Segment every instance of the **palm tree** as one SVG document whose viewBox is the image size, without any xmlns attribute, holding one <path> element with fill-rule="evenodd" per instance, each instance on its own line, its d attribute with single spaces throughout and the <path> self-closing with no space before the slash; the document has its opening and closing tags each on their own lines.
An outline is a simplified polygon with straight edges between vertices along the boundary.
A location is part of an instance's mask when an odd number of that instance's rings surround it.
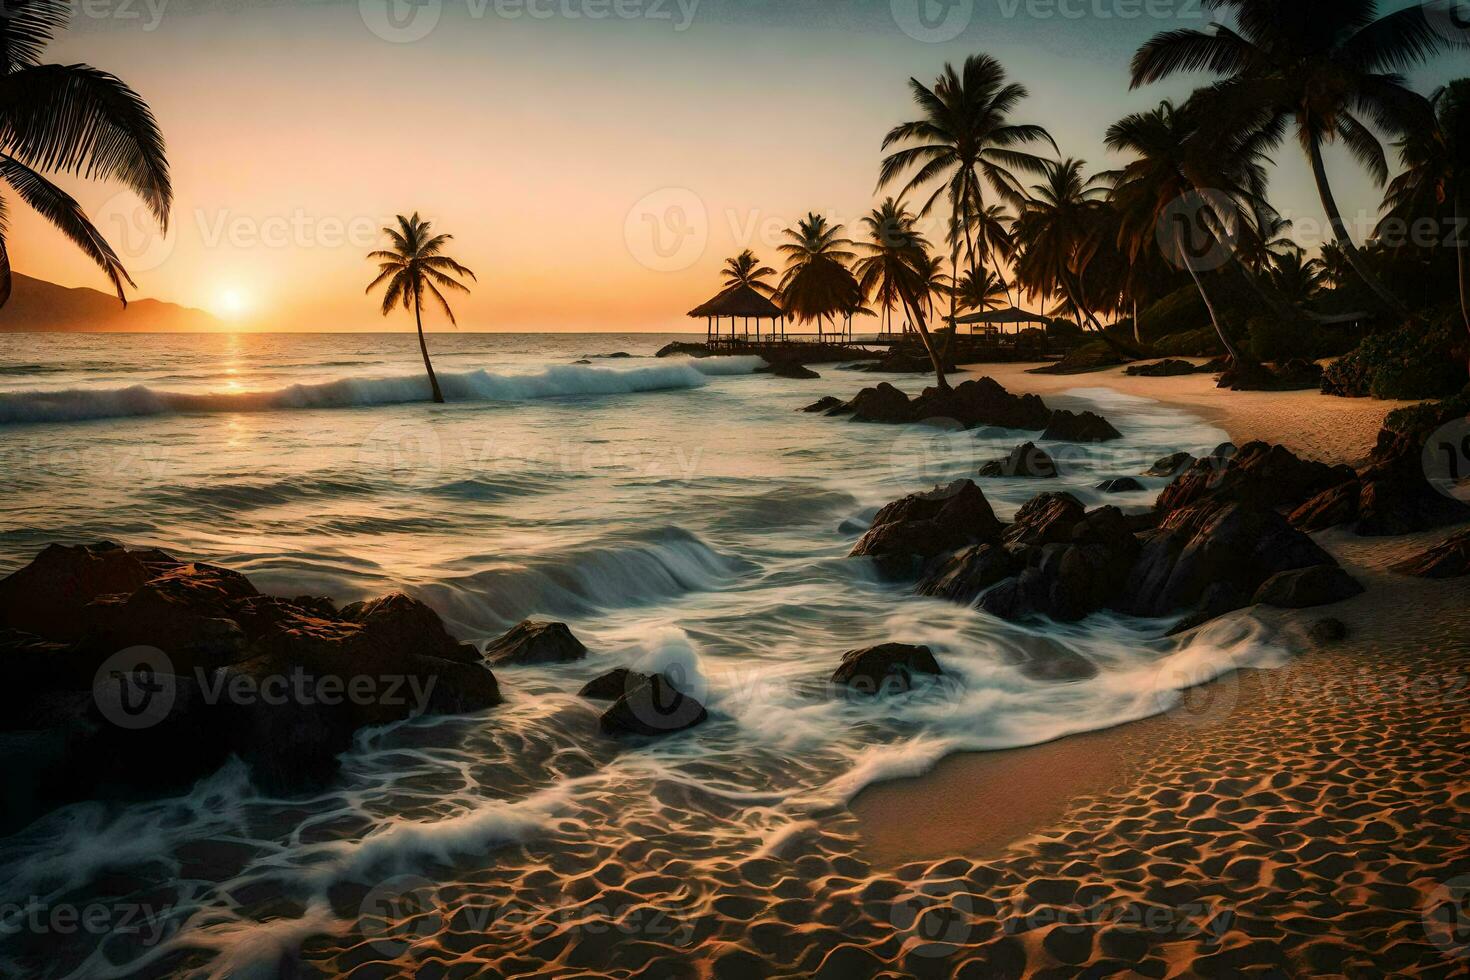
<svg viewBox="0 0 1470 980">
<path fill-rule="evenodd" d="M 847 265 L 857 257 L 851 250 L 853 243 L 842 236 L 845 227 L 829 223 L 825 216 L 811 213 L 795 227 L 784 231 L 789 240 L 778 247 L 787 257 L 787 268 L 780 282 L 779 290 L 784 310 L 800 322 L 816 321 L 820 338 L 824 338 L 823 321 L 834 322 L 837 316 L 849 317 L 862 309 L 862 291 Z"/>
<path fill-rule="evenodd" d="M 746 249 L 739 255 L 727 260 L 722 273 L 725 277 L 725 287 L 730 288 L 746 286 L 766 295 L 774 295 L 775 287 L 763 280 L 777 274 L 776 270 L 762 264 L 751 250 Z"/>
<path fill-rule="evenodd" d="M 915 226 L 916 219 L 901 203 L 889 198 L 862 220 L 869 239 L 861 244 L 867 252 L 854 266 L 863 295 L 872 295 L 888 312 L 896 302 L 900 305 L 918 333 L 935 371 L 940 389 L 949 388 L 942 361 L 928 331 L 925 311 L 932 313 L 933 271 L 935 264 L 943 262 L 929 255 L 930 242 Z"/>
<path fill-rule="evenodd" d="M 962 276 L 955 288 L 958 308 L 963 311 L 982 311 L 999 308 L 1009 303 L 1009 291 L 1006 284 L 990 270 L 982 269 L 973 269 Z"/>
<path fill-rule="evenodd" d="M 1268 149 L 1280 144 L 1292 126 L 1309 159 L 1321 200 L 1340 248 L 1357 273 L 1389 309 L 1403 313 L 1404 307 L 1369 270 L 1350 234 L 1329 183 L 1322 152 L 1324 143 L 1340 140 L 1381 186 L 1388 178 L 1384 149 L 1368 124 L 1400 134 L 1421 124 L 1426 112 L 1424 100 L 1406 87 L 1399 71 L 1415 66 L 1451 44 L 1447 34 L 1430 21 L 1429 7 L 1446 7 L 1457 0 L 1430 0 L 1379 18 L 1377 0 L 1206 0 L 1207 7 L 1234 13 L 1237 29 L 1214 23 L 1209 31 L 1186 29 L 1159 33 L 1138 50 L 1132 64 L 1132 87 L 1166 79 L 1180 72 L 1208 71 L 1225 77 L 1196 96 L 1207 108 L 1204 114 L 1224 139 L 1254 132 Z"/>
<path fill-rule="evenodd" d="M 1405 169 L 1389 186 L 1385 200 L 1386 218 L 1411 223 L 1417 219 L 1430 216 L 1447 218 L 1455 232 L 1461 310 L 1466 327 L 1470 332 L 1470 247 L 1466 222 L 1470 220 L 1470 79 L 1459 79 L 1438 90 L 1431 99 L 1437 125 L 1412 132 L 1399 144 L 1400 156 Z"/>
<path fill-rule="evenodd" d="M 978 215 L 986 213 L 983 184 L 987 184 L 1004 200 L 1019 206 L 1024 196 L 1016 171 L 1045 174 L 1046 160 L 1018 148 L 1043 141 L 1056 148 L 1053 140 L 1041 125 L 1012 123 L 1009 116 L 1029 94 L 1023 85 L 1008 82 L 1004 67 L 995 59 L 984 54 L 968 57 L 959 73 L 948 63 L 932 88 L 910 78 L 911 92 L 922 118 L 895 126 L 883 140 L 883 150 L 905 144 L 883 160 L 878 186 L 880 190 L 913 170 L 902 195 L 938 181 L 938 185 L 919 212 L 921 217 L 929 214 L 942 194 L 946 198 L 950 213 L 949 230 L 951 277 L 958 280 L 960 245 L 966 243 L 969 266 L 975 264 L 974 226 Z M 989 246 L 986 247 L 998 275 L 1004 275 Z M 951 319 L 957 313 L 955 302 L 951 302 Z"/>
<path fill-rule="evenodd" d="M 86 65 L 40 64 L 43 50 L 68 21 L 69 5 L 53 0 L 13 0 L 0 17 L 0 180 L 78 247 L 104 271 L 125 306 L 125 285 L 134 285 L 114 250 L 88 219 L 78 203 L 42 175 L 46 172 L 118 181 L 138 196 L 166 233 L 173 195 L 163 138 L 145 101 L 117 77 Z M 4 227 L 5 201 L 0 197 L 0 307 L 11 298 L 12 278 Z"/>
<path fill-rule="evenodd" d="M 1191 252 L 1196 234 L 1213 236 L 1212 248 L 1224 247 L 1219 237 L 1248 224 L 1259 196 L 1252 191 L 1263 181 L 1261 165 L 1252 144 L 1232 148 L 1201 139 L 1196 121 L 1199 106 L 1191 101 L 1180 108 L 1165 100 L 1156 109 L 1127 116 L 1108 129 L 1104 142 L 1110 151 L 1134 156 L 1119 175 L 1111 198 L 1120 215 L 1119 241 L 1131 261 L 1139 262 L 1145 254 L 1159 248 L 1174 266 L 1187 269 L 1206 306 L 1217 335 L 1228 354 L 1238 360 L 1241 355 L 1223 325 Z M 1228 234 L 1227 241 L 1240 240 L 1240 234 Z"/>
<path fill-rule="evenodd" d="M 368 293 L 381 284 L 387 283 L 381 310 L 385 317 L 398 305 L 415 313 L 420 348 L 435 404 L 445 402 L 427 350 L 422 321 L 422 303 L 426 293 L 435 299 L 453 325 L 458 326 L 452 310 L 439 287 L 466 293 L 470 290 L 453 276 L 476 278 L 473 272 L 442 253 L 444 245 L 453 239 L 450 235 L 431 235 L 431 223 L 423 221 L 416 212 L 411 217 L 397 216 L 398 228 L 386 227 L 383 232 L 390 240 L 392 248 L 369 253 L 368 259 L 379 262 L 379 274 L 367 288 Z"/>
<path fill-rule="evenodd" d="M 1277 253 L 1273 258 L 1269 274 L 1271 282 L 1280 293 L 1298 305 L 1304 305 L 1319 293 L 1326 278 L 1325 266 L 1319 259 L 1307 259 L 1304 251 L 1298 248 Z"/>
</svg>

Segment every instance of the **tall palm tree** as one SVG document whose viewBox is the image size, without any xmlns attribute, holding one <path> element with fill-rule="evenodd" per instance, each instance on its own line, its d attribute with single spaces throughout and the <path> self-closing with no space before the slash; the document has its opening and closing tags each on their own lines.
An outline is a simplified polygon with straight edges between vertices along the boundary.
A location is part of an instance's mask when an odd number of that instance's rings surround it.
<svg viewBox="0 0 1470 980">
<path fill-rule="evenodd" d="M 722 273 L 725 277 L 725 286 L 730 289 L 739 286 L 747 286 L 766 295 L 774 295 L 775 287 L 763 280 L 776 275 L 776 270 L 762 264 L 751 250 L 746 249 L 739 255 L 727 260 Z"/>
<path fill-rule="evenodd" d="M 1000 308 L 1009 302 L 1009 291 L 1006 284 L 990 270 L 977 268 L 965 273 L 955 287 L 958 307 L 961 311 L 983 311 Z"/>
<path fill-rule="evenodd" d="M 1326 278 L 1325 266 L 1319 259 L 1307 259 L 1304 251 L 1298 248 L 1284 251 L 1274 255 L 1269 274 L 1272 283 L 1279 292 L 1294 303 L 1304 305 L 1319 293 Z"/>
<path fill-rule="evenodd" d="M 1459 79 L 1438 90 L 1431 99 L 1437 125 L 1412 132 L 1399 144 L 1400 156 L 1405 169 L 1389 186 L 1385 200 L 1386 218 L 1409 222 L 1426 217 L 1442 217 L 1450 220 L 1456 244 L 1461 311 L 1466 327 L 1470 332 L 1470 244 L 1466 240 L 1470 233 L 1466 225 L 1470 218 L 1470 79 Z"/>
<path fill-rule="evenodd" d="M 932 313 L 932 269 L 937 259 L 930 258 L 930 242 L 916 227 L 916 219 L 901 202 L 888 198 L 861 221 L 868 236 L 861 246 L 867 252 L 853 266 L 863 295 L 871 295 L 887 312 L 896 304 L 902 307 L 921 339 L 935 372 L 938 385 L 943 389 L 949 388 L 941 360 L 927 326 L 925 311 Z"/>
<path fill-rule="evenodd" d="M 1379 18 L 1377 0 L 1204 0 L 1206 7 L 1233 13 L 1237 28 L 1214 23 L 1209 31 L 1186 29 L 1160 33 L 1140 47 L 1132 62 L 1133 87 L 1166 79 L 1180 72 L 1207 71 L 1225 77 L 1197 96 L 1207 107 L 1211 126 L 1227 137 L 1244 132 L 1258 133 L 1267 148 L 1278 146 L 1293 127 L 1311 165 L 1320 198 L 1340 248 L 1357 273 L 1389 309 L 1402 313 L 1404 305 L 1385 288 L 1363 260 L 1343 218 L 1329 181 L 1322 152 L 1325 143 L 1340 140 L 1381 186 L 1389 177 L 1383 145 L 1368 124 L 1399 134 L 1421 124 L 1427 112 L 1423 99 L 1408 89 L 1399 71 L 1415 66 L 1451 44 L 1448 34 L 1431 22 L 1430 8 L 1448 7 L 1458 0 L 1430 0 Z"/>
<path fill-rule="evenodd" d="M 820 338 L 825 337 L 822 322 L 834 323 L 838 316 L 850 316 L 862 309 L 862 291 L 847 265 L 857 257 L 851 250 L 854 244 L 843 236 L 844 226 L 831 224 L 825 216 L 811 213 L 795 227 L 784 231 L 789 240 L 778 247 L 787 258 L 787 268 L 780 282 L 779 290 L 784 310 L 800 322 L 816 321 Z"/>
<path fill-rule="evenodd" d="M 985 212 L 984 185 L 988 185 L 1004 200 L 1018 206 L 1024 197 L 1018 173 L 1045 174 L 1047 161 L 1020 148 L 1042 141 L 1057 149 L 1050 135 L 1039 125 L 1012 122 L 1010 116 L 1028 94 L 1024 86 L 1008 81 L 1006 71 L 995 58 L 981 54 L 968 57 L 959 72 L 949 63 L 931 88 L 911 77 L 910 90 L 922 118 L 895 126 L 883 139 L 883 150 L 902 146 L 883 160 L 878 185 L 880 190 L 912 170 L 901 196 L 936 182 L 937 186 L 920 211 L 920 217 L 930 214 L 942 194 L 950 210 L 949 230 L 951 277 L 958 280 L 961 242 L 967 247 L 968 265 L 975 265 L 975 217 Z M 1005 276 L 992 251 L 990 257 L 998 275 Z M 957 309 L 952 301 L 950 313 L 952 319 Z"/>
<path fill-rule="evenodd" d="M 88 219 L 78 203 L 42 175 L 47 172 L 119 181 L 141 199 L 166 234 L 172 200 L 172 189 L 163 138 L 144 99 L 115 76 L 86 65 L 40 64 L 41 55 L 56 33 L 66 27 L 70 5 L 58 0 L 9 0 L 0 18 L 0 180 L 79 248 L 101 268 L 126 306 L 125 285 L 134 285 L 115 251 Z M 11 298 L 12 278 L 4 227 L 5 201 L 0 197 L 0 307 Z"/>
<path fill-rule="evenodd" d="M 379 274 L 367 288 L 368 293 L 381 284 L 387 283 L 381 308 L 385 317 L 398 305 L 415 313 L 420 348 L 435 403 L 441 404 L 445 401 L 428 353 L 422 322 L 422 305 L 426 294 L 435 300 L 453 325 L 458 326 L 452 310 L 439 287 L 468 294 L 470 289 L 453 276 L 476 278 L 473 272 L 442 253 L 444 245 L 453 239 L 449 234 L 431 235 L 432 224 L 422 220 L 416 211 L 411 217 L 397 216 L 398 228 L 387 227 L 382 230 L 391 242 L 391 249 L 371 252 L 367 258 L 379 262 Z"/>
<path fill-rule="evenodd" d="M 1085 177 L 1083 160 L 1069 159 L 1049 165 L 1045 182 L 1033 186 L 1013 229 L 1018 243 L 1017 274 L 1022 285 L 1033 294 L 1061 294 L 1066 308 L 1079 324 L 1090 324 L 1111 346 L 1117 343 L 1105 333 L 1085 286 L 1086 268 L 1099 241 L 1098 230 L 1106 218 L 1107 180 L 1099 175 Z"/>
</svg>

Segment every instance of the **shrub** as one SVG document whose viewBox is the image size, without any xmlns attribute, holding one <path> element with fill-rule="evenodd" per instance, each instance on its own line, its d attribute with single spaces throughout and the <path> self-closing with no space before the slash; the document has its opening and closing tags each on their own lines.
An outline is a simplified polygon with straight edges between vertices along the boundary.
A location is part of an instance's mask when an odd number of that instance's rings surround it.
<svg viewBox="0 0 1470 980">
<path fill-rule="evenodd" d="M 1421 399 L 1442 398 L 1456 393 L 1466 382 L 1466 367 L 1457 354 L 1458 334 L 1450 328 L 1450 320 L 1444 319 L 1428 327 L 1412 324 L 1367 337 L 1356 349 L 1329 366 L 1323 381 L 1323 392 L 1349 397 L 1371 396 L 1382 399 Z"/>
<path fill-rule="evenodd" d="M 1248 338 L 1247 346 L 1252 355 L 1258 360 L 1265 363 L 1280 363 L 1299 358 L 1312 358 L 1316 356 L 1314 330 L 1308 325 L 1300 322 L 1292 323 L 1273 316 L 1259 316 L 1251 319 L 1247 327 Z"/>
<path fill-rule="evenodd" d="M 1170 357 L 1215 357 L 1225 353 L 1217 335 L 1211 326 L 1200 329 L 1176 333 L 1158 339 L 1150 346 L 1157 355 Z"/>
</svg>

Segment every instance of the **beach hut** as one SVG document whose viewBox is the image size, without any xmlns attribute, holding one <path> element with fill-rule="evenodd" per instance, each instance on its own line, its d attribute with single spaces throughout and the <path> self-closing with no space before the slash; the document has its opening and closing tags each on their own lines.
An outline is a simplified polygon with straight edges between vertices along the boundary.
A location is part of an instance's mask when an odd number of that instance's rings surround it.
<svg viewBox="0 0 1470 980">
<path fill-rule="evenodd" d="M 767 337 L 785 336 L 785 317 L 782 309 L 771 300 L 750 286 L 741 284 L 728 288 L 712 299 L 690 311 L 688 316 L 697 319 L 704 318 L 707 322 L 707 341 L 713 343 L 726 336 L 723 332 L 723 319 L 731 319 L 728 337 L 733 342 L 739 335 L 750 340 L 752 322 L 755 328 L 754 337 L 758 342 L 762 337 L 761 326 L 763 319 L 772 321 Z M 737 327 L 743 328 L 737 336 Z"/>
<path fill-rule="evenodd" d="M 973 334 L 979 327 L 981 332 L 994 335 L 1004 335 L 1007 326 L 1014 326 L 1018 328 L 1015 332 L 1019 333 L 1022 326 L 1046 329 L 1053 321 L 1044 315 L 1030 312 L 1013 306 L 1006 309 L 982 312 L 956 317 L 952 322 L 957 329 L 961 326 L 970 326 Z"/>
</svg>

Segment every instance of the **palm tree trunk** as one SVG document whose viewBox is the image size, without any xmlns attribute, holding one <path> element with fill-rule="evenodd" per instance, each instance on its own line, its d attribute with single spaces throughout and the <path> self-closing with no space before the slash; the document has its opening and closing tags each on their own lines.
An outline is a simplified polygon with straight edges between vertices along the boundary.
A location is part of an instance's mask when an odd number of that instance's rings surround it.
<svg viewBox="0 0 1470 980">
<path fill-rule="evenodd" d="M 1468 334 L 1470 334 L 1470 247 L 1466 240 L 1466 223 L 1467 218 L 1466 195 L 1463 187 L 1457 187 L 1455 195 L 1455 227 L 1459 230 L 1456 245 L 1458 260 L 1458 274 L 1462 314 Z"/>
<path fill-rule="evenodd" d="M 444 404 L 445 400 L 436 377 L 427 348 L 422 322 L 420 296 L 420 292 L 416 286 L 414 293 L 414 303 L 419 343 L 426 371 L 431 385 L 433 402 L 437 404 Z"/>
<path fill-rule="evenodd" d="M 1242 363 L 1242 358 L 1223 327 L 1215 306 L 1193 262 L 1189 261 L 1187 247 L 1183 239 L 1183 230 L 1176 230 L 1177 246 L 1180 250 L 1179 254 L 1184 257 L 1183 264 L 1187 267 L 1193 281 L 1206 307 L 1217 335 L 1226 351 L 1235 363 Z"/>
<path fill-rule="evenodd" d="M 1361 253 L 1352 239 L 1340 211 L 1329 183 L 1322 154 L 1320 137 L 1315 134 L 1309 140 L 1309 155 L 1313 173 L 1322 203 L 1332 226 L 1336 240 L 1348 261 L 1361 279 L 1392 313 L 1407 315 L 1407 309 L 1368 269 Z"/>
<path fill-rule="evenodd" d="M 1132 302 L 1132 306 L 1134 329 L 1134 336 L 1135 342 L 1141 346 L 1143 342 L 1141 335 L 1141 326 L 1139 320 L 1139 311 L 1136 297 Z"/>
<path fill-rule="evenodd" d="M 950 389 L 943 363 L 932 341 L 925 321 L 915 303 L 911 303 L 909 297 L 905 294 L 901 294 L 901 299 L 910 318 L 915 325 L 929 357 L 936 375 L 937 385 L 941 391 L 949 391 Z"/>
</svg>

